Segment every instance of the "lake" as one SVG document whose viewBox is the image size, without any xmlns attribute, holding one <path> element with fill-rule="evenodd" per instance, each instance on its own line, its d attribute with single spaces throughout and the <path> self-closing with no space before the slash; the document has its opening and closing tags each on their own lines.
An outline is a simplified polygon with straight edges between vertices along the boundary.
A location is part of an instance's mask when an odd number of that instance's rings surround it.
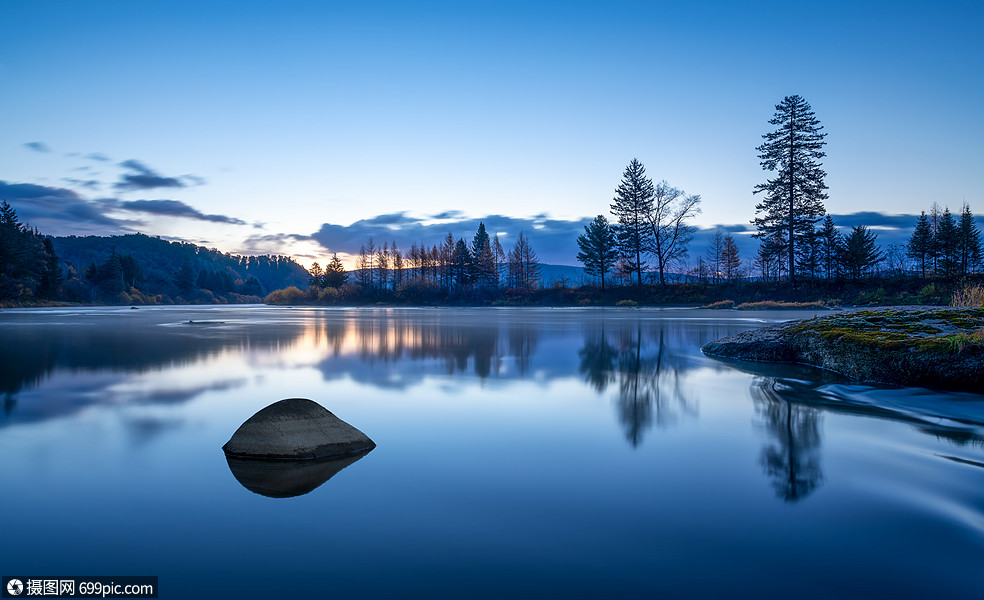
<svg viewBox="0 0 984 600">
<path fill-rule="evenodd" d="M 0 311 L 0 477 L 2 488 L 0 563 L 4 575 L 159 575 L 161 598 L 288 598 L 715 597 L 802 598 L 979 596 L 984 588 L 984 395 L 862 385 L 807 367 L 725 363 L 701 355 L 701 344 L 739 331 L 814 313 L 709 311 L 678 309 L 319 309 L 252 307 L 100 307 Z M 221 447 L 244 420 L 274 401 L 294 396 L 313 399 L 375 440 L 377 448 L 343 468 L 291 468 L 261 482 L 227 462 Z"/>
</svg>

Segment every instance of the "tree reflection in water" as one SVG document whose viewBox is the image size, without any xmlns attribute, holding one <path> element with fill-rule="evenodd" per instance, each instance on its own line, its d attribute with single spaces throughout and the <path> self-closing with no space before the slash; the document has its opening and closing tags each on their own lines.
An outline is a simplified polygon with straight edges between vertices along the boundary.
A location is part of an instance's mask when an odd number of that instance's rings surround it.
<svg viewBox="0 0 984 600">
<path fill-rule="evenodd" d="M 822 439 L 822 414 L 820 410 L 791 400 L 782 395 L 789 389 L 775 378 L 756 378 L 751 391 L 757 414 L 762 418 L 761 422 L 770 438 L 762 449 L 760 463 L 770 479 L 777 496 L 788 502 L 796 502 L 806 497 L 823 484 L 820 452 Z"/>
<path fill-rule="evenodd" d="M 380 312 L 322 319 L 314 325 L 314 338 L 319 346 L 331 348 L 318 367 L 330 378 L 344 372 L 358 382 L 383 387 L 406 387 L 436 373 L 451 375 L 473 373 L 481 382 L 489 378 L 523 377 L 530 371 L 538 343 L 537 329 L 522 323 L 496 322 L 475 314 L 457 319 L 455 313 L 391 313 Z"/>
<path fill-rule="evenodd" d="M 586 331 L 584 345 L 579 352 L 579 371 L 591 387 L 601 394 L 614 382 L 618 385 L 616 409 L 627 439 L 634 448 L 641 444 L 645 431 L 654 425 L 664 427 L 675 423 L 682 414 L 697 414 L 696 402 L 687 397 L 683 383 L 683 375 L 688 369 L 687 361 L 676 351 L 667 330 L 667 321 L 654 326 L 637 321 L 617 323 L 615 333 L 609 333 L 603 325 Z"/>
</svg>

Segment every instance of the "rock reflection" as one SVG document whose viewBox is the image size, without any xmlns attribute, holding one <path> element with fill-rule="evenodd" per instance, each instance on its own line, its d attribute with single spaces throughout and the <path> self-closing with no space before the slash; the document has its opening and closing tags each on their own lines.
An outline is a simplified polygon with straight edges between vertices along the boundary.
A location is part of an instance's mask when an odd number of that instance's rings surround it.
<svg viewBox="0 0 984 600">
<path fill-rule="evenodd" d="M 761 451 L 760 462 L 771 482 L 777 496 L 788 502 L 796 502 L 808 496 L 823 483 L 823 474 L 821 466 L 822 415 L 819 409 L 796 403 L 783 397 L 784 385 L 774 379 L 758 379 L 752 387 L 752 397 L 763 425 L 770 438 Z"/>
<path fill-rule="evenodd" d="M 369 451 L 339 458 L 311 460 L 255 460 L 226 456 L 230 471 L 239 483 L 248 490 L 257 494 L 274 498 L 288 498 L 306 494 L 319 487 L 343 469 L 356 462 L 366 455 Z"/>
<path fill-rule="evenodd" d="M 664 427 L 675 423 L 682 414 L 696 415 L 697 404 L 686 392 L 683 375 L 689 368 L 688 362 L 667 331 L 668 322 L 661 322 L 655 326 L 636 321 L 618 323 L 614 332 L 607 331 L 604 323 L 585 332 L 584 344 L 578 355 L 580 360 L 579 371 L 591 387 L 602 394 L 613 382 L 618 386 L 616 409 L 627 440 L 635 448 L 641 444 L 645 432 L 654 425 Z"/>
</svg>

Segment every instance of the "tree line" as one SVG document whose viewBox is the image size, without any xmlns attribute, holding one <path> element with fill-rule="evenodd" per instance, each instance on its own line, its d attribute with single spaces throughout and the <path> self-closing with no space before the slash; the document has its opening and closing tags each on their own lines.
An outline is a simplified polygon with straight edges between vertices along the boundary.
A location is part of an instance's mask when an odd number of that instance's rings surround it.
<svg viewBox="0 0 984 600">
<path fill-rule="evenodd" d="M 833 280 L 858 280 L 878 274 L 902 276 L 915 270 L 924 278 L 958 279 L 979 271 L 983 263 L 980 233 L 968 204 L 964 204 L 958 219 L 934 203 L 928 214 L 923 212 L 906 247 L 879 248 L 875 232 L 861 224 L 842 234 L 823 205 L 828 196 L 822 164 L 826 134 L 808 101 L 795 94 L 782 99 L 769 123 L 777 128 L 763 135 L 764 142 L 756 148 L 762 169 L 770 173 L 766 181 L 754 187 L 753 194 L 763 194 L 752 222 L 757 230 L 752 237 L 760 241 L 756 256 L 743 262 L 733 236 L 716 230 L 706 251 L 691 266 L 686 263 L 695 228 L 687 222 L 700 212 L 700 196 L 687 194 L 663 181 L 654 185 L 641 162 L 634 158 L 624 171 L 609 209 L 617 222 L 610 223 L 605 215 L 598 215 L 578 238 L 578 259 L 588 274 L 599 277 L 602 291 L 611 279 L 643 286 L 644 277 L 665 287 L 671 266 L 677 267 L 676 280 L 718 283 L 754 278 L 764 281 Z"/>
<path fill-rule="evenodd" d="M 505 289 L 529 291 L 537 288 L 541 283 L 540 261 L 527 236 L 521 231 L 508 253 L 502 246 L 498 235 L 490 235 L 481 221 L 470 243 L 448 232 L 441 243 L 432 245 L 413 243 L 407 251 L 401 251 L 395 241 L 378 246 L 371 237 L 361 246 L 356 259 L 356 268 L 348 273 L 336 252 L 325 268 L 315 261 L 309 272 L 309 284 L 322 301 L 337 299 L 338 293 L 329 290 L 340 290 L 347 285 L 358 289 L 346 289 L 348 295 L 394 294 L 399 297 L 415 297 L 420 295 L 480 293 L 486 295 Z"/>
<path fill-rule="evenodd" d="M 660 286 L 667 285 L 666 275 L 674 264 L 684 260 L 688 253 L 688 243 L 692 240 L 695 228 L 687 222 L 700 212 L 700 195 L 686 193 L 670 185 L 664 180 L 654 185 L 652 179 L 647 177 L 644 165 L 637 159 L 633 159 L 626 168 L 609 209 L 617 220 L 617 224 L 609 223 L 605 215 L 599 215 L 585 228 L 585 232 L 577 239 L 579 250 L 577 258 L 584 266 L 586 273 L 600 277 L 603 290 L 606 275 L 614 271 L 624 280 L 634 278 L 638 286 L 643 286 L 643 278 L 652 265 Z"/>
<path fill-rule="evenodd" d="M 0 303 L 31 302 L 41 299 L 52 299 L 57 296 L 62 278 L 51 237 L 43 235 L 36 229 L 20 222 L 14 209 L 5 200 L 0 203 Z"/>
<path fill-rule="evenodd" d="M 238 256 L 186 243 L 169 241 L 140 234 L 118 236 L 54 237 L 41 234 L 38 230 L 21 223 L 13 207 L 5 201 L 0 201 L 0 305 L 28 305 L 49 301 L 118 304 L 224 303 L 259 302 L 267 291 L 303 283 L 308 276 L 303 267 L 287 256 Z"/>
</svg>

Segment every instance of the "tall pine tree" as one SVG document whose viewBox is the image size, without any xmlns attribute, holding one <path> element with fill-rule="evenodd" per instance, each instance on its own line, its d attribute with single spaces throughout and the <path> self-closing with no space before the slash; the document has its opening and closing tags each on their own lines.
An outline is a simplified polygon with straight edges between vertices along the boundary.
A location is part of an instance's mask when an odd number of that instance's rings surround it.
<svg viewBox="0 0 984 600">
<path fill-rule="evenodd" d="M 801 96 L 793 95 L 783 99 L 769 123 L 779 127 L 774 131 L 763 135 L 765 142 L 757 148 L 763 169 L 775 173 L 775 177 L 755 187 L 754 193 L 765 192 L 765 198 L 756 207 L 757 216 L 753 222 L 759 230 L 755 236 L 772 240 L 773 245 L 780 239 L 784 242 L 790 282 L 795 281 L 799 244 L 804 243 L 813 234 L 816 222 L 825 214 L 823 202 L 826 198 L 824 178 L 826 173 L 822 170 L 820 160 L 826 155 L 823 151 L 825 133 L 809 104 Z"/>
<path fill-rule="evenodd" d="M 619 249 L 629 275 L 636 274 L 638 285 L 642 286 L 642 274 L 648 265 L 643 260 L 643 256 L 650 246 L 651 230 L 648 216 L 652 211 L 654 195 L 654 187 L 651 179 L 646 176 L 643 164 L 634 158 L 624 171 L 621 183 L 616 189 L 611 208 L 612 213 L 618 221 L 617 238 Z"/>
</svg>

